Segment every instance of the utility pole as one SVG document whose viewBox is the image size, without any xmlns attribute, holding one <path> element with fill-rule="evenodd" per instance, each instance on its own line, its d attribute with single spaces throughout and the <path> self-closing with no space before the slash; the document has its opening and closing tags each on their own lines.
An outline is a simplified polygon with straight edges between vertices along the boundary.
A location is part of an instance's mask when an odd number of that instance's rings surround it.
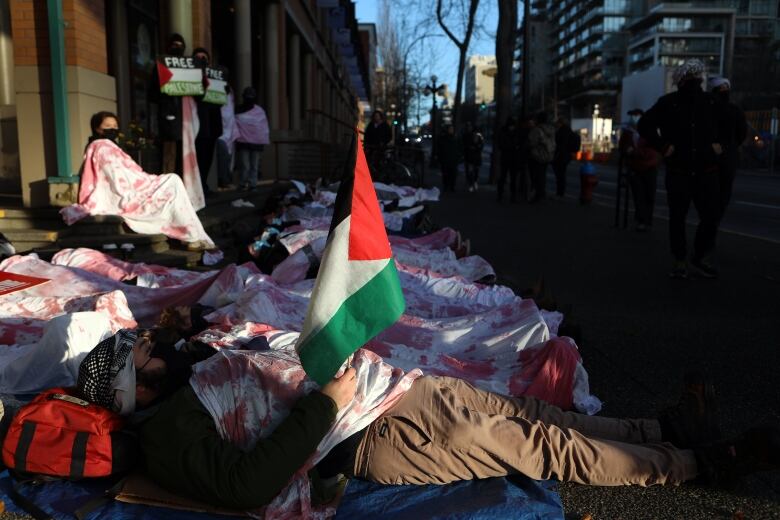
<svg viewBox="0 0 780 520">
<path fill-rule="evenodd" d="M 522 75 L 522 107 L 521 112 L 524 119 L 529 115 L 528 107 L 529 103 L 530 83 L 529 79 L 530 71 L 530 42 L 531 38 L 530 25 L 531 9 L 530 0 L 524 0 L 523 23 L 524 30 L 523 35 Z"/>
<path fill-rule="evenodd" d="M 424 91 L 425 95 L 432 95 L 432 101 L 431 122 L 432 130 L 432 150 L 430 164 L 436 166 L 437 154 L 437 104 L 436 97 L 439 93 L 444 91 L 444 85 L 437 85 L 437 81 L 438 79 L 436 75 L 432 75 L 430 79 L 432 84 L 425 86 Z"/>
</svg>

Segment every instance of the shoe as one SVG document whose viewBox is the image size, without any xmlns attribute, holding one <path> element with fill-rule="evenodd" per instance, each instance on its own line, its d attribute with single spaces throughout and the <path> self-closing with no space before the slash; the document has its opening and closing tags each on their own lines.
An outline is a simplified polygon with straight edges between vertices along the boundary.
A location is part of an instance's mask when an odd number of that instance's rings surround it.
<svg viewBox="0 0 780 520">
<path fill-rule="evenodd" d="M 775 424 L 767 424 L 751 428 L 735 438 L 701 446 L 694 449 L 697 462 L 699 476 L 704 483 L 713 487 L 726 488 L 732 488 L 739 477 L 761 471 L 770 471 L 780 468 L 780 427 Z"/>
<path fill-rule="evenodd" d="M 674 262 L 672 270 L 669 273 L 669 277 L 673 279 L 688 279 L 688 270 L 687 263 L 683 260 L 681 261 L 679 260 Z"/>
<path fill-rule="evenodd" d="M 187 251 L 199 252 L 204 251 L 208 248 L 208 244 L 204 241 L 196 241 L 187 243 Z"/>
<path fill-rule="evenodd" d="M 701 277 L 711 279 L 717 279 L 719 276 L 719 271 L 705 258 L 701 258 L 699 259 L 693 259 L 691 262 L 691 266 L 695 274 Z"/>
<path fill-rule="evenodd" d="M 663 441 L 670 442 L 678 448 L 685 449 L 714 442 L 721 437 L 718 417 L 714 383 L 710 377 L 698 371 L 690 371 L 685 374 L 684 379 L 683 391 L 677 404 L 662 411 L 659 415 L 658 420 L 661 426 Z"/>
</svg>

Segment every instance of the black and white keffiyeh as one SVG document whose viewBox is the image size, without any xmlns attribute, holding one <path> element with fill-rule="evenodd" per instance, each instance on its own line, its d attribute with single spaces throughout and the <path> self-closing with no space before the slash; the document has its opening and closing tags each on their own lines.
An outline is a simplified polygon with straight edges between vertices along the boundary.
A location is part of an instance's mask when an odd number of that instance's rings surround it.
<svg viewBox="0 0 780 520">
<path fill-rule="evenodd" d="M 128 366 L 128 356 L 131 357 L 130 363 L 132 367 L 132 351 L 138 336 L 135 330 L 122 329 L 113 336 L 102 341 L 88 354 L 80 364 L 77 382 L 78 393 L 86 400 L 118 412 L 115 402 L 115 393 L 113 384 L 118 375 Z"/>
</svg>

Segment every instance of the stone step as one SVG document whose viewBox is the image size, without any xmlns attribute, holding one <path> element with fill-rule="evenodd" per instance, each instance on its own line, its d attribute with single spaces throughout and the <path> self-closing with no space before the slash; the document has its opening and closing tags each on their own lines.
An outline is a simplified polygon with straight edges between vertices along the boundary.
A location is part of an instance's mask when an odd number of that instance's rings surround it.
<svg viewBox="0 0 780 520">
<path fill-rule="evenodd" d="M 102 251 L 104 244 L 116 244 L 117 247 L 124 243 L 130 243 L 134 245 L 136 253 L 154 252 L 158 253 L 165 252 L 169 250 L 168 238 L 163 234 L 151 235 L 129 234 L 99 235 L 84 235 L 79 234 L 65 237 L 57 240 L 56 245 L 60 248 L 73 248 L 84 247 Z"/>
<path fill-rule="evenodd" d="M 14 229 L 10 230 L 4 230 L 3 233 L 12 244 L 18 253 L 27 252 L 39 248 L 54 246 L 59 239 L 68 234 L 67 232 L 62 233 L 63 230 L 31 229 Z"/>
</svg>

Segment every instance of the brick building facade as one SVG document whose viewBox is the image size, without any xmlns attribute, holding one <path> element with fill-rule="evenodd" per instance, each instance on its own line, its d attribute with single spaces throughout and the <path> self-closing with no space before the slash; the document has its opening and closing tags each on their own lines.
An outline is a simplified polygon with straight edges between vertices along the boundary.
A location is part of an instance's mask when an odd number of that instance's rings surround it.
<svg viewBox="0 0 780 520">
<path fill-rule="evenodd" d="M 342 161 L 358 117 L 359 102 L 370 97 L 368 57 L 361 43 L 352 3 L 347 0 L 286 0 L 255 2 L 248 0 L 60 0 L 58 13 L 50 13 L 47 0 L 7 0 L 0 7 L 0 196 L 20 199 L 28 207 L 65 204 L 74 197 L 78 183 L 51 181 L 77 172 L 88 136 L 90 115 L 102 109 L 117 112 L 123 129 L 133 120 L 153 136 L 156 132 L 156 104 L 148 94 L 153 60 L 173 31 L 182 35 L 187 43 L 187 55 L 198 45 L 210 49 L 213 63 L 229 68 L 231 85 L 239 93 L 245 86 L 254 86 L 270 120 L 272 144 L 265 149 L 262 178 L 298 178 L 332 174 Z M 67 140 L 71 158 L 69 172 L 58 171 L 58 157 L 52 79 L 58 68 L 51 63 L 57 52 L 50 43 L 49 21 L 59 15 L 63 27 L 64 53 L 63 67 L 67 94 Z M 154 173 L 156 150 L 147 150 L 141 164 Z"/>
</svg>

